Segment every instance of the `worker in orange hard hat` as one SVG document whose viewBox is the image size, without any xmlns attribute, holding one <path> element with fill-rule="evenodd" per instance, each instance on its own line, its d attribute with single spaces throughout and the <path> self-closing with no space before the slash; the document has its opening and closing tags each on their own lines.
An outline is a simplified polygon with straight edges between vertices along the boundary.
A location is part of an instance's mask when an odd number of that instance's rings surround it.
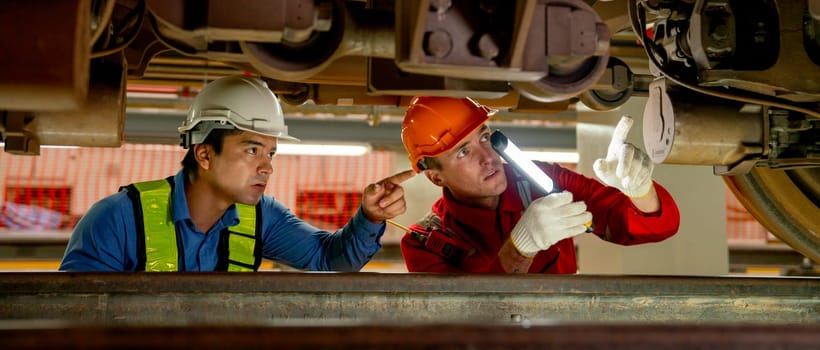
<svg viewBox="0 0 820 350">
<path fill-rule="evenodd" d="M 653 164 L 645 153 L 624 141 L 631 125 L 631 118 L 625 117 L 616 129 L 607 158 L 596 160 L 594 170 L 603 183 L 583 176 L 556 164 L 536 162 L 537 166 L 552 179 L 562 191 L 545 195 L 505 163 L 492 147 L 487 122 L 494 111 L 468 98 L 430 97 L 415 97 L 407 109 L 402 127 L 402 141 L 415 171 L 424 173 L 432 183 L 443 188 L 443 194 L 433 205 L 430 213 L 410 227 L 400 243 L 408 270 L 412 272 L 484 272 L 577 273 L 577 267 L 573 237 L 587 231 L 586 222 L 594 221 L 594 234 L 605 240 L 618 244 L 629 245 L 661 241 L 675 234 L 680 224 L 680 215 L 675 201 L 663 187 L 652 180 Z"/>
<path fill-rule="evenodd" d="M 437 156 L 452 148 L 473 131 L 485 123 L 494 111 L 468 98 L 459 99 L 438 97 L 416 97 L 412 101 L 406 113 L 402 128 L 402 141 L 409 154 L 411 164 L 417 173 L 426 168 L 424 164 L 425 158 Z"/>
<path fill-rule="evenodd" d="M 205 86 L 194 100 L 186 119 L 178 129 L 187 152 L 182 162 L 182 170 L 168 178 L 132 184 L 94 204 L 76 226 L 59 269 L 70 271 L 256 271 L 264 257 L 303 270 L 359 271 L 381 247 L 380 239 L 385 231 L 385 220 L 405 212 L 404 192 L 400 184 L 414 175 L 412 171 L 401 172 L 364 187 L 359 209 L 346 225 L 335 232 L 321 230 L 296 217 L 285 205 L 264 192 L 274 168 L 272 163 L 280 140 L 298 141 L 288 131 L 278 99 L 262 78 L 238 75 L 221 78 Z"/>
</svg>

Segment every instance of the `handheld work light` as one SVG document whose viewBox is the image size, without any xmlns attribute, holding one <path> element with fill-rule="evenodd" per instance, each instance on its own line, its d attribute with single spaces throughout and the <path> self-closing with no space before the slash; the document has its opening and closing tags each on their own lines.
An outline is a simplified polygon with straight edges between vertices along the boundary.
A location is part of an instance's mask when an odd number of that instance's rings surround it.
<svg viewBox="0 0 820 350">
<path fill-rule="evenodd" d="M 556 186 L 553 180 L 539 168 L 532 160 L 528 159 L 520 149 L 507 137 L 499 130 L 495 130 L 490 136 L 493 149 L 508 163 L 512 165 L 518 172 L 522 173 L 530 180 L 537 185 L 540 190 L 546 195 L 560 191 Z M 586 232 L 593 232 L 592 221 L 584 225 L 587 227 Z"/>
<path fill-rule="evenodd" d="M 491 143 L 494 150 L 508 163 L 521 173 L 525 174 L 527 178 L 534 182 L 545 195 L 558 191 L 554 184 L 554 181 L 540 169 L 529 159 L 525 155 L 511 140 L 499 130 L 495 130 L 491 135 Z"/>
</svg>

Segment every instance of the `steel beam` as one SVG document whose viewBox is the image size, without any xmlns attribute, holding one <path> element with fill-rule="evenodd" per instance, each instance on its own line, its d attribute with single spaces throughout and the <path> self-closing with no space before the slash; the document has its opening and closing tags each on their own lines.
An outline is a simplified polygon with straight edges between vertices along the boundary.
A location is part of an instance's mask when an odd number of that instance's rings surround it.
<svg viewBox="0 0 820 350">
<path fill-rule="evenodd" d="M 146 274 L 96 273 L 0 273 L 0 320 L 43 320 L 106 324 L 186 325 L 191 324 L 269 324 L 300 322 L 319 325 L 343 322 L 368 323 L 447 323 L 476 322 L 482 324 L 505 324 L 515 320 L 532 324 L 550 324 L 556 322 L 653 322 L 794 324 L 820 322 L 820 279 L 802 278 L 743 278 L 646 276 L 526 275 L 378 274 L 360 273 L 293 273 L 262 272 L 253 274 L 203 273 Z"/>
<path fill-rule="evenodd" d="M 404 151 L 401 145 L 401 121 L 384 121 L 375 126 L 370 126 L 366 120 L 346 117 L 326 118 L 296 117 L 286 116 L 286 122 L 291 133 L 305 142 L 318 141 L 329 143 L 336 142 L 357 142 L 370 143 L 375 146 Z M 185 118 L 184 112 L 154 111 L 140 111 L 132 110 L 126 112 L 125 129 L 125 137 L 128 143 L 162 144 L 179 144 L 179 134 L 177 128 Z M 518 125 L 490 122 L 490 128 L 500 128 L 521 147 L 576 150 L 576 133 L 573 121 L 564 127 L 540 127 L 525 123 Z M 376 112 L 403 113 L 403 109 L 396 108 L 359 107 L 355 106 L 349 107 L 332 106 L 326 109 L 331 112 L 362 113 L 366 114 Z M 316 106 L 317 111 L 325 108 L 321 106 Z M 567 114 L 560 118 L 570 118 Z M 527 113 L 520 116 L 526 117 Z"/>
</svg>

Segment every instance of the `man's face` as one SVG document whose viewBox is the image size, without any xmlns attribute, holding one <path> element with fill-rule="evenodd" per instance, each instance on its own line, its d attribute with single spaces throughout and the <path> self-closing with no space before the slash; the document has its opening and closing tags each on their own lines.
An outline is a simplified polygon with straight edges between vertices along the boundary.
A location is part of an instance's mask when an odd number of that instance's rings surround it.
<svg viewBox="0 0 820 350">
<path fill-rule="evenodd" d="M 447 187 L 456 199 L 466 203 L 481 206 L 494 207 L 497 203 L 499 195 L 506 189 L 507 183 L 500 156 L 492 148 L 490 138 L 490 130 L 487 126 L 483 125 L 462 141 L 458 146 L 437 158 L 441 166 L 440 169 L 433 169 L 425 170 L 425 173 L 434 184 Z"/>
<path fill-rule="evenodd" d="M 249 205 L 254 205 L 258 203 L 264 193 L 269 177 L 272 173 L 272 160 L 277 150 L 277 141 L 275 137 L 265 136 L 249 132 L 242 132 L 235 134 L 225 135 L 222 151 L 219 155 L 212 154 L 208 162 L 208 180 L 212 187 L 216 196 L 225 199 L 228 205 L 236 202 Z"/>
</svg>

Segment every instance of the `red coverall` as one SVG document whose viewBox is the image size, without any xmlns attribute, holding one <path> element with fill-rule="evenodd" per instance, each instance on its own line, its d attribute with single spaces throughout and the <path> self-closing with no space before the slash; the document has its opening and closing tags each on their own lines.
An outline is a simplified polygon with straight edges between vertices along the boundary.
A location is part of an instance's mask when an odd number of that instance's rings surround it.
<svg viewBox="0 0 820 350">
<path fill-rule="evenodd" d="M 517 189 L 527 180 L 518 176 L 506 163 L 504 167 L 508 184 L 496 210 L 469 207 L 455 200 L 445 187 L 442 197 L 431 208 L 441 221 L 431 226 L 426 220 L 412 225 L 401 241 L 401 249 L 409 272 L 476 272 L 505 273 L 498 259 L 498 253 L 525 209 L 520 193 L 529 193 L 533 200 L 542 196 L 534 188 L 530 191 Z M 584 201 L 593 217 L 594 233 L 604 240 L 623 245 L 630 245 L 661 241 L 675 234 L 679 228 L 680 218 L 678 207 L 669 193 L 659 183 L 654 183 L 662 207 L 658 212 L 645 214 L 636 208 L 628 197 L 615 188 L 606 186 L 597 181 L 553 164 L 536 162 L 542 170 L 554 180 L 558 188 L 573 193 L 573 201 Z M 569 237 L 536 254 L 528 273 L 540 273 L 571 274 L 577 272 L 576 256 L 573 240 Z"/>
</svg>

